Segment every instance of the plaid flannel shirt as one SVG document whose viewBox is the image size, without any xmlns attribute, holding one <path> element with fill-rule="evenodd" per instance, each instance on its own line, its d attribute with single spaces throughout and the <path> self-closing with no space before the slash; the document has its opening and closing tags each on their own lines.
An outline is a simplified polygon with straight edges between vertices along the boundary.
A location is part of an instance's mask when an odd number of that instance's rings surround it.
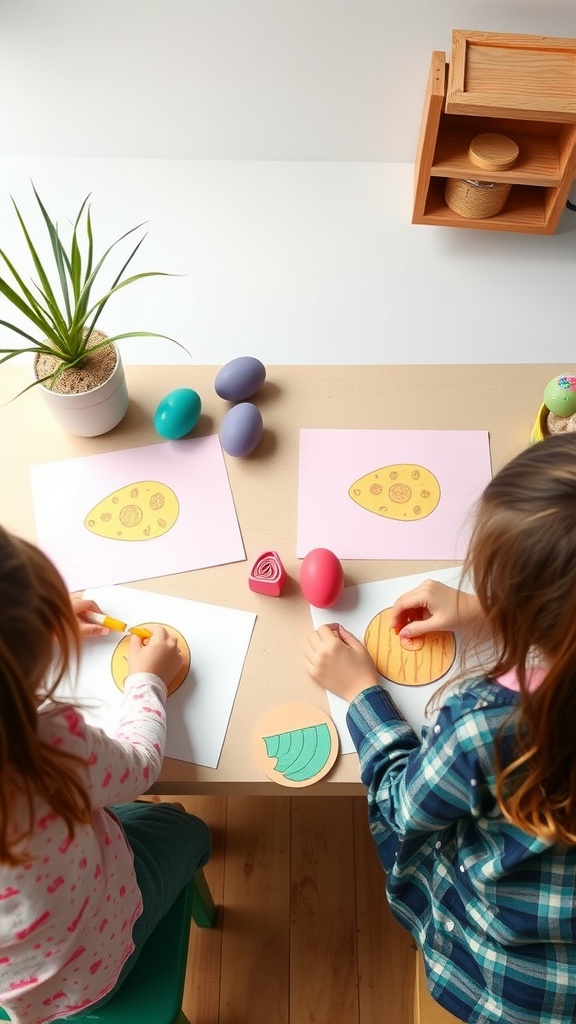
<svg viewBox="0 0 576 1024">
<path fill-rule="evenodd" d="M 434 998 L 451 1013 L 470 1024 L 501 1022 L 508 1024 L 570 1024 L 576 1019 L 576 847 L 562 848 L 546 844 L 505 821 L 495 801 L 494 741 L 497 734 L 502 736 L 504 759 L 511 755 L 518 694 L 487 679 L 471 679 L 450 692 L 432 725 L 425 727 L 419 739 L 382 687 L 374 686 L 353 699 L 346 719 L 360 759 L 362 779 L 368 790 L 369 822 L 387 878 L 387 894 L 393 914 L 412 934 L 423 951 L 429 987 Z"/>
</svg>

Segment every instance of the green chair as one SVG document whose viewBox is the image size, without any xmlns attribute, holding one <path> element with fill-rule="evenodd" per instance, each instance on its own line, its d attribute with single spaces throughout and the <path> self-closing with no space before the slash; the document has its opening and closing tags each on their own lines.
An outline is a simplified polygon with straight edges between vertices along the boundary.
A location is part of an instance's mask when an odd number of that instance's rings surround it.
<svg viewBox="0 0 576 1024">
<path fill-rule="evenodd" d="M 212 928 L 216 919 L 216 909 L 202 869 L 200 867 L 145 943 L 135 965 L 115 995 L 99 1009 L 76 1014 L 73 1020 L 80 1022 L 84 1019 L 92 1024 L 190 1024 L 182 1011 L 182 1001 L 185 979 L 191 917 L 199 927 Z M 0 1007 L 0 1021 L 10 1019 Z M 52 1024 L 67 1024 L 65 1017 Z"/>
</svg>

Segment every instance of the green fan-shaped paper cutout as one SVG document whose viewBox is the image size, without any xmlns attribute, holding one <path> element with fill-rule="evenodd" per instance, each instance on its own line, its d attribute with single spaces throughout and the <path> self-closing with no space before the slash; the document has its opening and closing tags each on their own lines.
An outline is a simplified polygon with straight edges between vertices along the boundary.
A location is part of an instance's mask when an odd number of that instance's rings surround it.
<svg viewBox="0 0 576 1024">
<path fill-rule="evenodd" d="M 301 782 L 312 778 L 318 774 L 325 765 L 330 755 L 332 745 L 330 732 L 325 722 L 317 725 L 294 730 L 284 733 L 263 737 L 268 756 L 277 758 L 275 770 L 283 774 L 286 779 L 293 782 Z"/>
</svg>

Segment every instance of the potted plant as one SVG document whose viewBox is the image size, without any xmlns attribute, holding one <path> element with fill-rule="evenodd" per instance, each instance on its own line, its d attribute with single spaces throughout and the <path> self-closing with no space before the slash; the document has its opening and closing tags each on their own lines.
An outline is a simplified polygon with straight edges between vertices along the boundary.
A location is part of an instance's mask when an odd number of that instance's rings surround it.
<svg viewBox="0 0 576 1024">
<path fill-rule="evenodd" d="M 51 278 L 16 203 L 11 199 L 38 278 L 30 287 L 4 251 L 0 248 L 0 256 L 11 277 L 11 282 L 0 275 L 0 293 L 37 329 L 38 337 L 14 323 L 0 318 L 0 327 L 7 328 L 31 344 L 0 348 L 0 364 L 24 352 L 33 354 L 34 380 L 18 394 L 38 386 L 60 424 L 74 434 L 93 436 L 111 430 L 122 418 L 128 409 L 128 397 L 123 366 L 116 342 L 129 337 L 168 337 L 155 332 L 135 331 L 109 337 L 96 328 L 110 298 L 122 289 L 145 277 L 169 275 L 159 271 L 147 271 L 124 277 L 126 270 L 143 242 L 145 234 L 138 240 L 119 271 L 98 299 L 93 296 L 96 281 L 100 279 L 103 266 L 114 249 L 144 225 L 138 224 L 116 239 L 98 259 L 94 254 L 94 243 L 88 195 L 83 201 L 71 229 L 68 247 L 62 242 L 57 225 L 49 215 L 34 186 L 32 186 L 50 240 Z"/>
</svg>

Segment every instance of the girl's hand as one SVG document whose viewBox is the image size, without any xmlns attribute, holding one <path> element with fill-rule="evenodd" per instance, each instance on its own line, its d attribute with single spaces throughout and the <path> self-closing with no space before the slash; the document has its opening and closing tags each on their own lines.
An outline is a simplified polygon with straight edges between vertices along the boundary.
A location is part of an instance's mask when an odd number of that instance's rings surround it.
<svg viewBox="0 0 576 1024">
<path fill-rule="evenodd" d="M 349 702 L 362 691 L 378 683 L 379 677 L 375 666 L 367 650 L 361 642 L 341 625 L 322 625 L 317 631 L 310 634 L 305 644 L 305 661 L 308 672 L 317 683 Z"/>
<path fill-rule="evenodd" d="M 128 651 L 128 673 L 147 672 L 152 673 L 160 678 L 167 688 L 177 674 L 182 665 L 182 654 L 175 638 L 169 634 L 162 625 L 156 624 L 149 627 L 152 635 L 149 639 L 143 640 L 135 635 L 131 635 Z"/>
<path fill-rule="evenodd" d="M 84 599 L 79 592 L 70 595 L 70 599 L 74 613 L 77 618 L 81 637 L 86 638 L 109 634 L 109 629 L 103 626 L 87 622 L 84 616 L 84 612 L 91 611 L 102 614 L 101 610 L 97 604 L 93 601 Z"/>
<path fill-rule="evenodd" d="M 393 605 L 392 625 L 401 638 L 416 637 L 435 631 L 453 631 L 480 625 L 483 619 L 483 612 L 476 596 L 432 580 L 427 580 L 421 585 L 401 596 Z"/>
</svg>

